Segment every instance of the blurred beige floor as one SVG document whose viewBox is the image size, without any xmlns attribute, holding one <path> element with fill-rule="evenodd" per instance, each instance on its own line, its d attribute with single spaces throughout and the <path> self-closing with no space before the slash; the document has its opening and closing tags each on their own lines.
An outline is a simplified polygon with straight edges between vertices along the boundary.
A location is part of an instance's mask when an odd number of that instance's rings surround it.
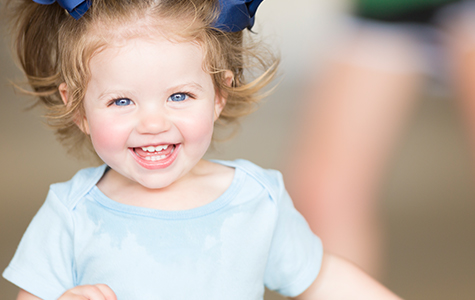
<svg viewBox="0 0 475 300">
<path fill-rule="evenodd" d="M 395 156 L 388 174 L 382 198 L 381 213 L 385 216 L 388 242 L 387 273 L 384 283 L 405 299 L 421 299 L 440 300 L 445 299 L 470 300 L 475 299 L 475 260 L 473 254 L 475 247 L 475 194 L 468 149 L 454 103 L 447 99 L 425 99 L 420 105 Z M 0 271 L 6 267 L 27 225 L 44 200 L 49 184 L 69 179 L 80 167 L 87 166 L 87 162 L 79 162 L 68 156 L 42 121 L 37 110 L 24 111 L 30 102 L 28 98 L 15 94 L 8 81 L 22 78 L 11 60 L 5 41 L 1 39 L 0 46 L 0 185 Z M 288 142 L 299 101 L 294 98 L 296 85 L 288 78 L 263 105 L 260 110 L 246 119 L 238 136 L 233 140 L 218 147 L 209 157 L 230 159 L 246 158 L 266 167 L 281 169 L 287 155 L 294 155 Z M 0 278 L 0 299 L 14 299 L 17 288 Z M 282 299 L 278 295 L 268 293 L 265 300 Z"/>
</svg>

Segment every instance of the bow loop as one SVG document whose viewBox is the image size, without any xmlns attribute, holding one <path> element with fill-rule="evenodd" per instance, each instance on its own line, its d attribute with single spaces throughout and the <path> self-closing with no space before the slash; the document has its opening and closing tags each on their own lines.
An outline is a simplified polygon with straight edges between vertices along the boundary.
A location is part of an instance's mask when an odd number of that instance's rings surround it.
<svg viewBox="0 0 475 300">
<path fill-rule="evenodd" d="M 229 32 L 235 32 L 243 30 L 247 28 L 251 29 L 254 24 L 254 17 L 258 7 L 263 0 L 219 0 L 220 8 L 220 13 L 217 21 L 214 27 L 221 30 Z"/>
<path fill-rule="evenodd" d="M 35 2 L 39 4 L 43 4 L 47 5 L 52 4 L 56 2 L 63 8 L 67 10 L 69 14 L 77 20 L 78 19 L 84 15 L 85 13 L 89 8 L 91 4 L 91 0 L 32 0 Z"/>
</svg>

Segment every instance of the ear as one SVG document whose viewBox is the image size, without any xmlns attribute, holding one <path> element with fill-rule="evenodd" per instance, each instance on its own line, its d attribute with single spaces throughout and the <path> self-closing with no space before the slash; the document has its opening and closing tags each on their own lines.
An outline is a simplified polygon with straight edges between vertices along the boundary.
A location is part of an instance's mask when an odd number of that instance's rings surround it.
<svg viewBox="0 0 475 300">
<path fill-rule="evenodd" d="M 221 112 L 224 108 L 226 104 L 227 98 L 226 100 L 226 95 L 223 95 L 219 90 L 216 94 L 215 105 L 215 112 L 214 121 L 216 121 L 219 117 Z M 227 86 L 231 86 L 234 79 L 234 77 L 233 73 L 229 70 L 228 70 L 226 71 L 225 72 L 225 82 Z"/>
<path fill-rule="evenodd" d="M 85 116 L 81 117 L 78 113 L 74 118 L 75 123 L 81 131 L 88 135 L 89 135 L 89 128 L 87 120 Z M 58 89 L 62 100 L 65 105 L 67 106 L 69 102 L 69 94 L 68 89 L 66 83 L 65 84 L 64 82 L 59 85 Z"/>
<path fill-rule="evenodd" d="M 68 98 L 69 96 L 66 83 L 64 83 L 64 82 L 60 84 L 58 88 L 61 98 L 64 104 L 67 105 L 68 103 Z"/>
</svg>

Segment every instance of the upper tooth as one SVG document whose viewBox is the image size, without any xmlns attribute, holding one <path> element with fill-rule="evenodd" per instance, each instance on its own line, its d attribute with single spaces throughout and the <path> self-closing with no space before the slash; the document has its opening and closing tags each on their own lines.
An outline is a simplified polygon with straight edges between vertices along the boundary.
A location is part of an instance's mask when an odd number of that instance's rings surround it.
<svg viewBox="0 0 475 300">
<path fill-rule="evenodd" d="M 143 152 L 144 151 L 153 152 L 158 151 L 156 152 L 164 150 L 168 148 L 168 145 L 164 145 L 155 147 L 154 146 L 142 147 Z"/>
<path fill-rule="evenodd" d="M 153 152 L 155 151 L 155 148 L 152 146 L 148 146 L 150 147 L 142 147 L 143 152 L 144 151 Z"/>
</svg>

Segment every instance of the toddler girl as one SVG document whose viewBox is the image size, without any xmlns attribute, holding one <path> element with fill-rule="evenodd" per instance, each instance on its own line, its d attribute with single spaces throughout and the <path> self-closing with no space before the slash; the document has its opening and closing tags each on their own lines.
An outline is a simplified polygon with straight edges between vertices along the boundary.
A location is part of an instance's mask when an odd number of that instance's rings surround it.
<svg viewBox="0 0 475 300">
<path fill-rule="evenodd" d="M 261 1 L 223 0 L 106 0 L 80 1 L 25 0 L 16 2 L 16 44 L 21 64 L 36 95 L 49 111 L 49 118 L 63 142 L 70 147 L 79 148 L 81 142 L 90 143 L 105 165 L 79 171 L 70 181 L 52 185 L 44 204 L 29 226 L 12 261 L 3 276 L 21 288 L 18 299 L 89 299 L 93 300 L 196 299 L 262 299 L 265 286 L 284 295 L 304 299 L 399 299 L 346 261 L 323 253 L 321 241 L 312 234 L 306 222 L 294 208 L 277 171 L 262 169 L 247 161 L 207 161 L 202 158 L 211 143 L 215 123 L 228 124 L 250 111 L 261 88 L 271 81 L 276 71 L 276 63 L 243 41 L 243 30 L 252 27 L 254 14 Z M 245 80 L 244 69 L 251 64 L 250 57 L 268 69 L 250 83 Z"/>
</svg>

